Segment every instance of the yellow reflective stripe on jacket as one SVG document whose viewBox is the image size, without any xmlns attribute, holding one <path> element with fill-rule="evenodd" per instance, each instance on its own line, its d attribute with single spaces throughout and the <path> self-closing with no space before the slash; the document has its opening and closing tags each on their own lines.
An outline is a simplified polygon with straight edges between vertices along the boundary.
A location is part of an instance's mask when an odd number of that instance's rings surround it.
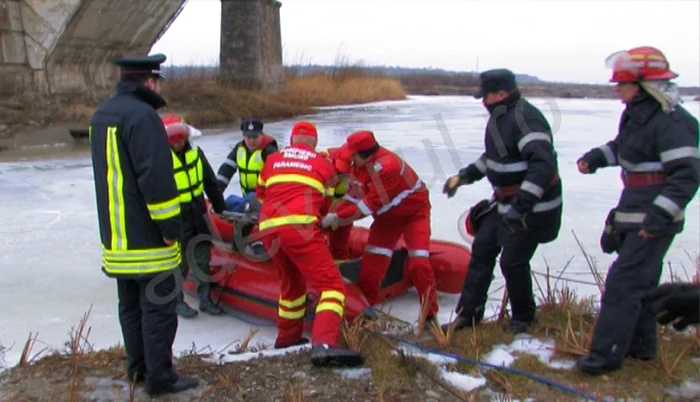
<svg viewBox="0 0 700 402">
<path fill-rule="evenodd" d="M 122 171 L 118 145 L 117 132 L 117 127 L 108 127 L 107 131 L 106 146 L 107 173 L 108 195 L 108 206 L 111 243 L 111 249 L 116 250 L 126 250 L 128 246 L 126 231 L 124 188 L 124 179 Z"/>
<path fill-rule="evenodd" d="M 320 181 L 310 177 L 302 175 L 296 174 L 282 174 L 271 177 L 264 184 L 265 188 L 275 184 L 286 184 L 293 183 L 305 185 L 310 187 L 318 191 L 322 194 L 326 194 L 326 190 L 324 186 Z"/>
<path fill-rule="evenodd" d="M 238 149 L 236 157 L 236 162 L 239 173 L 239 177 L 241 189 L 244 196 L 251 192 L 254 192 L 257 184 L 259 176 L 264 166 L 264 162 L 262 156 L 262 150 L 259 149 L 254 151 L 249 155 L 249 152 L 245 145 L 241 145 Z"/>
<path fill-rule="evenodd" d="M 188 150 L 185 154 L 185 164 L 184 166 L 176 153 L 172 150 L 173 166 L 175 174 L 175 180 L 179 193 L 178 204 L 191 203 L 194 198 L 198 198 L 204 194 L 204 185 L 203 181 L 204 177 L 203 163 L 199 155 L 199 148 Z"/>
<path fill-rule="evenodd" d="M 177 242 L 171 246 L 147 249 L 127 250 L 110 250 L 103 247 L 103 255 L 102 264 L 104 269 L 108 274 L 119 275 L 137 275 L 150 274 L 167 271 L 178 268 L 181 262 L 180 242 Z"/>
<path fill-rule="evenodd" d="M 282 318 L 293 320 L 297 320 L 303 318 L 306 312 L 306 295 L 303 296 L 291 301 L 283 299 L 280 297 L 279 301 L 278 316 Z"/>
<path fill-rule="evenodd" d="M 321 293 L 320 301 L 316 309 L 316 314 L 325 311 L 332 311 L 343 317 L 344 311 L 345 295 L 341 292 L 333 290 L 325 291 Z"/>
<path fill-rule="evenodd" d="M 163 220 L 171 218 L 179 215 L 181 211 L 180 208 L 180 202 L 178 197 L 177 197 L 167 201 L 159 203 L 147 204 L 150 215 L 153 220 Z"/>
<path fill-rule="evenodd" d="M 287 225 L 302 224 L 312 224 L 318 220 L 315 216 L 311 215 L 289 215 L 285 216 L 267 219 L 259 223 L 259 230 L 263 230 L 268 229 L 275 227 Z"/>
</svg>

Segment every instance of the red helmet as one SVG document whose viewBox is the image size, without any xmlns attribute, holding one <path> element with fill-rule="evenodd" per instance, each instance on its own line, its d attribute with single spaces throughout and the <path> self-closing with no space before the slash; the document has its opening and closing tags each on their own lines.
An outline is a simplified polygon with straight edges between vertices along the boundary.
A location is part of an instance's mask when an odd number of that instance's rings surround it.
<svg viewBox="0 0 700 402">
<path fill-rule="evenodd" d="M 177 115 L 168 115 L 162 118 L 167 133 L 168 139 L 169 144 L 173 145 L 174 144 L 188 139 L 190 135 L 190 130 L 189 126 L 186 122 L 181 116 Z"/>
<path fill-rule="evenodd" d="M 664 54 L 659 50 L 653 47 L 644 46 L 614 53 L 606 59 L 606 66 L 612 69 L 613 73 L 610 82 L 615 83 L 666 80 L 677 78 L 679 75 L 670 70 L 669 64 Z"/>
</svg>

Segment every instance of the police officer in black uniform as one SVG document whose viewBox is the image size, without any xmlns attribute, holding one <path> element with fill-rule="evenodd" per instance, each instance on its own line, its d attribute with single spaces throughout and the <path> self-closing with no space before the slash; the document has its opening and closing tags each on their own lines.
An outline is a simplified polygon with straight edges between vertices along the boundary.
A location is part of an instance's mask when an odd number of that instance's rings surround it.
<svg viewBox="0 0 700 402">
<path fill-rule="evenodd" d="M 179 240 L 182 231 L 179 196 L 174 177 L 173 162 L 164 126 L 156 110 L 167 104 L 159 94 L 161 77 L 160 66 L 166 59 L 163 54 L 119 60 L 115 63 L 121 68 L 121 77 L 117 87 L 117 93 L 97 110 L 90 123 L 90 137 L 99 226 L 103 250 L 102 268 L 108 277 L 116 278 L 119 315 L 128 361 L 128 375 L 130 380 L 139 382 L 145 380 L 147 392 L 152 395 L 177 392 L 199 386 L 196 379 L 177 376 L 172 365 L 172 348 L 179 321 L 175 312 L 177 287 L 175 274 L 182 258 Z"/>
<path fill-rule="evenodd" d="M 480 220 L 473 244 L 470 265 L 458 306 L 457 329 L 462 329 L 482 320 L 497 257 L 501 253 L 500 264 L 510 299 L 512 318 L 509 327 L 515 333 L 525 332 L 536 320 L 536 307 L 532 286 L 530 262 L 539 244 L 551 242 L 557 237 L 561 225 L 562 203 L 562 188 L 558 173 L 557 157 L 553 145 L 553 138 L 549 123 L 539 110 L 522 97 L 517 87 L 514 74 L 506 68 L 484 71 L 480 76 L 480 89 L 474 97 L 481 98 L 490 115 L 485 134 L 485 152 L 473 163 L 462 169 L 445 183 L 443 192 L 452 197 L 459 186 L 473 183 L 486 176 L 494 189 L 491 202 L 496 204 L 491 209 L 485 208 Z M 450 323 L 443 326 L 446 330 Z"/>
<path fill-rule="evenodd" d="M 679 105 L 679 100 L 669 80 L 678 76 L 670 70 L 665 57 L 659 50 L 651 47 L 639 47 L 616 55 L 611 82 L 617 83 L 616 90 L 626 106 L 622 114 L 616 138 L 584 154 L 578 161 L 579 172 L 592 175 L 597 169 L 612 166 L 621 166 L 624 187 L 617 206 L 609 213 L 600 247 L 607 253 L 617 252 L 618 257 L 608 271 L 596 329 L 588 356 L 577 361 L 577 369 L 591 375 L 604 374 L 621 368 L 626 357 L 647 360 L 655 358 L 657 354 L 657 333 L 656 318 L 652 312 L 643 309 L 643 295 L 657 286 L 662 272 L 663 260 L 675 236 L 683 230 L 685 209 L 700 187 L 700 157 L 698 153 L 698 121 Z"/>
</svg>

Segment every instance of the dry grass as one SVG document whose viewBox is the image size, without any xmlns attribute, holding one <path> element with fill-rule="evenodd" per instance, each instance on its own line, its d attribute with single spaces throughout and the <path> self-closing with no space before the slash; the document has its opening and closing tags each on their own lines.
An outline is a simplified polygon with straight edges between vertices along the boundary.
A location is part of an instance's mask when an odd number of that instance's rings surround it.
<svg viewBox="0 0 700 402">
<path fill-rule="evenodd" d="M 267 119 L 287 118 L 316 113 L 314 107 L 356 104 L 380 101 L 406 99 L 406 92 L 398 79 L 371 73 L 361 66 L 343 61 L 329 74 L 320 73 L 308 76 L 299 76 L 288 70 L 287 86 L 281 93 L 262 93 L 240 90 L 220 85 L 217 81 L 217 72 L 208 67 L 200 66 L 186 67 L 183 72 L 170 77 L 161 87 L 162 93 L 168 104 L 162 111 L 182 114 L 190 123 L 201 128 L 229 125 L 237 126 L 240 118 L 255 117 Z M 58 123 L 87 124 L 97 107 L 112 95 L 111 90 L 49 97 L 32 92 L 24 92 L 4 101 L 0 105 L 0 137 L 12 136 L 27 130 L 45 127 Z"/>
<path fill-rule="evenodd" d="M 366 322 L 363 315 L 359 314 L 351 323 L 347 320 L 342 320 L 341 333 L 346 347 L 354 351 L 361 352 L 370 335 L 369 331 L 375 330 L 377 323 L 375 322 Z"/>
</svg>

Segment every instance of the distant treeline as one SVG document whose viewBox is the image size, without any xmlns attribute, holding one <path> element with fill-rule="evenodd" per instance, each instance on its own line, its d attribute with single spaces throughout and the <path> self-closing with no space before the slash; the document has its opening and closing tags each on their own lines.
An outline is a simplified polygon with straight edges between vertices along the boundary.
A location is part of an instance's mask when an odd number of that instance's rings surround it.
<svg viewBox="0 0 700 402">
<path fill-rule="evenodd" d="M 367 77 L 372 76 L 394 78 L 398 79 L 409 94 L 438 95 L 472 95 L 479 86 L 478 73 L 474 71 L 455 71 L 436 68 L 415 68 L 395 66 L 368 66 L 361 63 L 352 63 L 342 62 L 337 65 L 299 64 L 285 66 L 285 71 L 288 78 L 325 75 L 337 78 Z M 516 74 L 517 83 L 522 86 L 525 93 L 537 96 L 550 96 L 580 98 L 607 98 L 615 96 L 611 85 L 589 84 L 582 83 L 546 81 L 530 74 Z M 218 66 L 168 66 L 164 68 L 166 75 L 188 79 L 195 77 L 215 77 L 218 72 Z M 680 87 L 681 94 L 687 96 L 697 96 L 700 92 L 700 87 Z"/>
</svg>

